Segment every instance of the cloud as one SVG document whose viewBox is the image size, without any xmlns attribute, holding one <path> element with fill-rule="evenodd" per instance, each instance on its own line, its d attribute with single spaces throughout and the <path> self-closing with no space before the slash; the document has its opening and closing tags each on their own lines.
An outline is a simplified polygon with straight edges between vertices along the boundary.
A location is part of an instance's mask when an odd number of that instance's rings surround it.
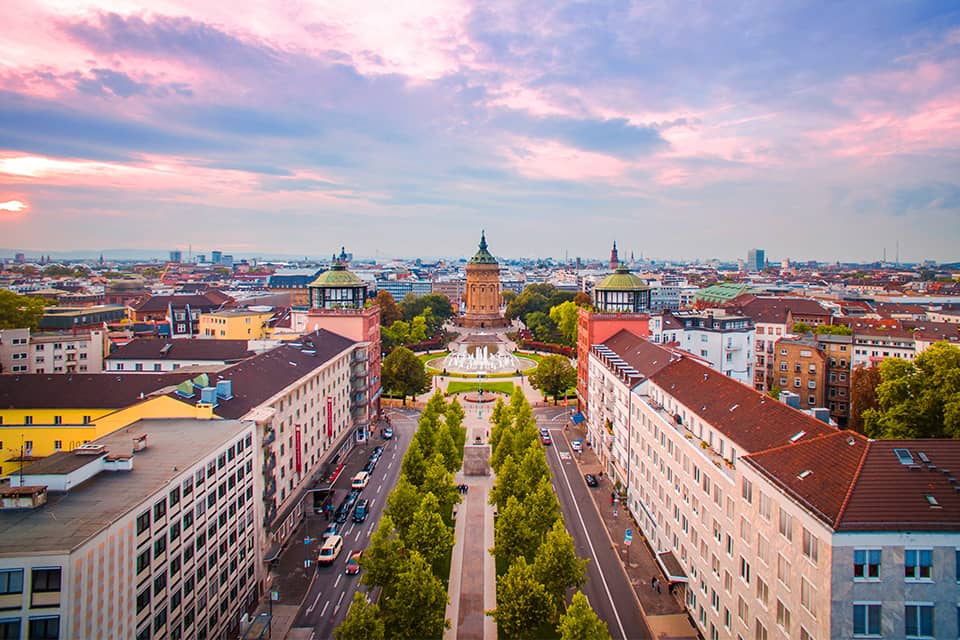
<svg viewBox="0 0 960 640">
<path fill-rule="evenodd" d="M 182 97 L 192 97 L 193 93 L 188 84 L 180 82 L 152 84 L 135 80 L 125 72 L 104 68 L 92 68 L 88 75 L 71 74 L 75 79 L 74 86 L 82 93 L 94 95 L 103 95 L 110 94 L 122 98 L 127 98 L 139 95 L 143 96 L 164 97 L 172 94 Z"/>
<path fill-rule="evenodd" d="M 5 212 L 18 212 L 22 211 L 27 208 L 27 204 L 21 201 L 17 200 L 12 200 L 4 202 L 0 202 L 0 211 Z"/>
<path fill-rule="evenodd" d="M 922 214 L 926 212 L 949 211 L 960 212 L 960 184 L 946 183 L 933 183 L 915 186 L 899 188 L 893 193 L 892 204 L 894 213 L 899 216 Z"/>
</svg>

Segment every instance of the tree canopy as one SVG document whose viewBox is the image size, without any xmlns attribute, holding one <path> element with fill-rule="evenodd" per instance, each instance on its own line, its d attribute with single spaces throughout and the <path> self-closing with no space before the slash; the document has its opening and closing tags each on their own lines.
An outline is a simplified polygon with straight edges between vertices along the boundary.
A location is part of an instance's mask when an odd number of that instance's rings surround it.
<svg viewBox="0 0 960 640">
<path fill-rule="evenodd" d="M 361 591 L 356 591 L 346 617 L 343 621 L 334 631 L 334 640 L 383 640 L 385 636 L 384 624 L 381 618 L 378 605 L 367 602 L 365 595 Z"/>
<path fill-rule="evenodd" d="M 556 326 L 563 340 L 563 343 L 569 346 L 576 346 L 578 323 L 578 312 L 580 307 L 573 301 L 566 301 L 551 308 L 549 312 L 549 316 Z"/>
<path fill-rule="evenodd" d="M 428 563 L 418 551 L 411 551 L 407 559 L 398 563 L 401 567 L 396 577 L 396 589 L 382 601 L 386 629 L 388 637 L 403 640 L 421 640 L 425 638 L 439 637 L 449 624 L 445 617 L 447 598 L 447 591 L 442 581 L 434 575 Z"/>
<path fill-rule="evenodd" d="M 532 385 L 548 396 L 553 396 L 555 405 L 560 394 L 575 386 L 577 381 L 577 374 L 567 357 L 559 355 L 551 355 L 543 358 L 536 370 L 530 374 L 529 379 Z"/>
<path fill-rule="evenodd" d="M 592 609 L 586 596 L 579 589 L 574 595 L 570 605 L 565 614 L 561 616 L 558 628 L 562 640 L 609 640 L 610 636 L 605 622 L 601 620 Z"/>
<path fill-rule="evenodd" d="M 506 573 L 497 579 L 497 608 L 490 613 L 498 623 L 498 637 L 523 640 L 535 637 L 537 630 L 549 618 L 550 600 L 545 588 L 534 576 L 533 568 L 520 556 L 510 567 Z"/>
<path fill-rule="evenodd" d="M 879 439 L 948 438 L 960 439 L 960 348 L 945 342 L 938 342 L 919 355 L 913 362 L 894 358 L 885 359 L 879 366 L 880 382 L 876 388 L 878 407 L 863 411 L 865 435 Z"/>
<path fill-rule="evenodd" d="M 509 319 L 519 319 L 529 327 L 528 314 L 535 312 L 540 312 L 548 315 L 551 308 L 574 298 L 576 294 L 574 292 L 558 291 L 553 285 L 544 283 L 528 284 L 521 294 L 508 302 L 505 316 Z"/>
<path fill-rule="evenodd" d="M 429 380 L 423 362 L 411 351 L 403 347 L 397 347 L 382 362 L 382 377 L 383 387 L 389 391 L 403 394 L 403 403 L 405 404 L 406 396 L 410 395 L 414 396 L 429 388 Z"/>
<path fill-rule="evenodd" d="M 45 303 L 40 299 L 21 295 L 6 289 L 0 289 L 0 329 L 28 328 L 32 330 L 36 330 L 44 313 Z"/>
<path fill-rule="evenodd" d="M 854 369 L 851 376 L 850 399 L 850 416 L 848 424 L 849 428 L 860 433 L 864 433 L 864 422 L 863 413 L 869 409 L 877 409 L 878 403 L 876 389 L 880 382 L 880 372 L 878 367 L 874 366 L 867 367 L 862 366 Z"/>
<path fill-rule="evenodd" d="M 380 307 L 380 322 L 383 327 L 389 327 L 396 321 L 401 319 L 403 315 L 402 311 L 389 291 L 383 290 L 379 290 L 376 295 L 375 302 Z"/>
</svg>

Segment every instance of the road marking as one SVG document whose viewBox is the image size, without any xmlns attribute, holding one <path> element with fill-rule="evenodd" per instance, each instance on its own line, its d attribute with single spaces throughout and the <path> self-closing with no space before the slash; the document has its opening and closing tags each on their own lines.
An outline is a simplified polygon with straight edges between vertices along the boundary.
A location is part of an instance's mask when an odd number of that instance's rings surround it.
<svg viewBox="0 0 960 640">
<path fill-rule="evenodd" d="M 369 537 L 372 535 L 373 525 L 372 523 L 368 526 L 367 537 Z"/>
<path fill-rule="evenodd" d="M 333 586 L 336 588 L 341 580 L 342 574 L 338 574 Z"/>
<path fill-rule="evenodd" d="M 568 474 L 564 471 L 562 475 L 567 486 L 570 497 L 583 531 L 592 555 L 595 561 L 595 565 L 602 583 L 622 637 L 626 638 L 628 637 L 626 633 L 616 607 L 613 601 L 611 592 L 599 563 L 600 562 L 596 562 L 597 555 L 593 545 L 591 537 L 588 535 L 582 513 L 574 496 Z"/>
<path fill-rule="evenodd" d="M 378 495 L 382 487 L 382 485 L 378 485 L 377 488 L 376 492 Z"/>
<path fill-rule="evenodd" d="M 311 606 L 307 609 L 306 614 L 309 615 L 315 608 L 319 600 L 322 595 L 322 591 L 318 591 L 317 597 L 315 599 Z"/>
<path fill-rule="evenodd" d="M 335 605 L 334 614 L 338 612 L 345 594 L 345 592 L 342 592 L 339 598 L 336 607 Z"/>
<path fill-rule="evenodd" d="M 326 601 L 324 606 L 320 614 L 320 618 L 323 618 L 328 607 L 329 607 L 330 601 L 328 601 L 330 600 Z"/>
<path fill-rule="evenodd" d="M 392 460 L 388 463 L 387 470 L 391 469 L 392 465 L 392 462 L 393 458 L 390 459 Z"/>
</svg>

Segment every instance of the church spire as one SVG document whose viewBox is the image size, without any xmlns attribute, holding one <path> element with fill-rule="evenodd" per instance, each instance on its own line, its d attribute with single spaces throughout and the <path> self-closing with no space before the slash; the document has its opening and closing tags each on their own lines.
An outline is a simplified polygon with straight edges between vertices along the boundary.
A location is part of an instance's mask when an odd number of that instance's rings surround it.
<svg viewBox="0 0 960 640">
<path fill-rule="evenodd" d="M 485 230 L 482 230 L 481 236 L 481 240 L 479 246 L 480 250 L 487 251 L 487 244 L 485 238 Z"/>
<path fill-rule="evenodd" d="M 616 242 L 614 240 L 612 250 L 610 256 L 610 263 L 609 265 L 611 270 L 616 270 L 620 263 L 617 249 Z"/>
</svg>

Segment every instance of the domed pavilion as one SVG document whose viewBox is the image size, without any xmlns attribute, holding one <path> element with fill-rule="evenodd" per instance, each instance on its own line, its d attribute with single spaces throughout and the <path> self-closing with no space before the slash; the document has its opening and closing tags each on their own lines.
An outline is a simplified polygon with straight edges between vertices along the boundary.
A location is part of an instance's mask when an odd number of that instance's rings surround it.
<svg viewBox="0 0 960 640">
<path fill-rule="evenodd" d="M 606 277 L 593 288 L 594 305 L 602 312 L 624 313 L 633 313 L 646 312 L 650 311 L 651 292 L 649 286 L 640 278 L 630 272 L 627 266 L 621 263 L 616 269 L 614 273 Z"/>
<path fill-rule="evenodd" d="M 356 275 L 346 269 L 342 261 L 335 261 L 330 269 L 322 273 L 312 282 L 308 286 L 310 307 L 317 309 L 364 308 L 367 292 L 367 284 Z"/>
</svg>

